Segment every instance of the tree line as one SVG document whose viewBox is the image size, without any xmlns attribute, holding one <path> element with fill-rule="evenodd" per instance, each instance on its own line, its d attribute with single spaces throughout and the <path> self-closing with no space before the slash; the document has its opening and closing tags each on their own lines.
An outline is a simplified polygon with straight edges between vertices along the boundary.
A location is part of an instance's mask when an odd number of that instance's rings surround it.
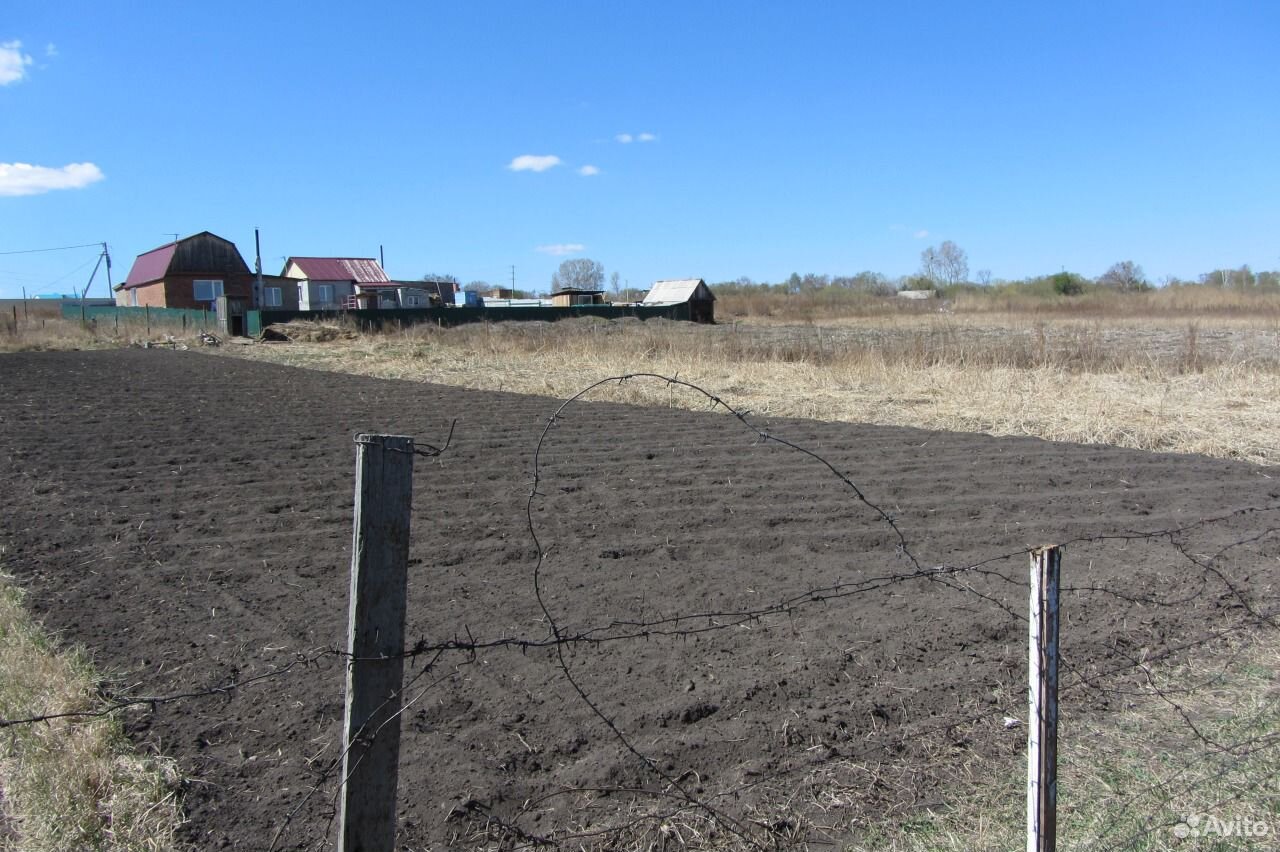
<svg viewBox="0 0 1280 852">
<path fill-rule="evenodd" d="M 892 277 L 873 271 L 863 271 L 852 275 L 802 274 L 796 272 L 779 282 L 758 282 L 748 277 L 711 284 L 717 291 L 729 293 L 759 291 L 798 295 L 816 293 L 829 290 L 854 292 L 874 296 L 889 296 L 903 290 L 933 290 L 945 295 L 968 289 L 993 289 L 1024 290 L 1047 295 L 1073 296 L 1096 290 L 1140 292 L 1159 286 L 1202 286 L 1241 291 L 1280 293 L 1280 271 L 1254 271 L 1247 265 L 1236 268 L 1215 269 L 1188 280 L 1168 276 L 1158 282 L 1150 282 L 1140 265 L 1131 260 L 1117 261 L 1095 279 L 1067 270 L 1019 279 L 997 279 L 986 269 L 979 269 L 971 277 L 967 253 L 952 241 L 945 241 L 938 246 L 927 247 L 921 254 L 920 268 L 914 274 Z"/>
<path fill-rule="evenodd" d="M 1067 270 L 1019 279 L 994 279 L 990 270 L 980 268 L 971 277 L 967 252 L 950 240 L 922 250 L 919 271 L 895 278 L 867 270 L 849 276 L 794 272 L 781 282 L 756 281 L 748 277 L 713 283 L 712 288 L 725 293 L 770 292 L 799 295 L 831 290 L 887 297 L 904 290 L 931 290 L 947 295 L 966 289 L 1000 289 L 1031 292 L 1045 295 L 1074 296 L 1097 290 L 1140 292 L 1159 286 L 1205 286 L 1237 291 L 1280 292 L 1280 271 L 1254 271 L 1247 265 L 1212 270 L 1189 280 L 1167 277 L 1155 283 L 1149 280 L 1140 265 L 1131 260 L 1119 260 L 1095 279 Z M 645 290 L 624 288 L 617 270 L 606 277 L 604 264 L 589 258 L 574 258 L 563 261 L 550 280 L 550 291 L 573 289 L 609 291 L 615 300 L 633 301 L 642 297 Z M 513 298 L 533 298 L 535 292 L 497 287 L 481 279 L 462 285 L 463 290 L 484 293 L 502 290 Z M 427 273 L 421 280 L 460 283 L 454 275 Z"/>
</svg>

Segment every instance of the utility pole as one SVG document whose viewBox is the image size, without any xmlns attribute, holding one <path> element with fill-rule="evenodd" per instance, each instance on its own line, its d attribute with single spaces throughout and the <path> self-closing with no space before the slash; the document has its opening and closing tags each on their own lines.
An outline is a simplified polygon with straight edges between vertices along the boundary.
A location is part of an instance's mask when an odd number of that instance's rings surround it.
<svg viewBox="0 0 1280 852">
<path fill-rule="evenodd" d="M 106 272 L 109 298 L 114 298 L 113 293 L 113 285 L 111 275 L 112 264 L 108 249 L 107 243 L 103 241 L 102 245 L 103 253 L 106 263 Z"/>
<path fill-rule="evenodd" d="M 385 272 L 385 258 L 382 244 L 380 244 L 379 249 L 379 258 L 380 266 Z"/>
<path fill-rule="evenodd" d="M 511 268 L 511 297 L 515 298 L 516 281 L 515 270 L 515 265 L 512 265 Z"/>
<path fill-rule="evenodd" d="M 262 266 L 259 229 L 255 226 L 255 262 L 256 276 L 254 297 L 252 300 L 252 308 L 261 308 L 264 291 L 262 273 Z"/>
</svg>

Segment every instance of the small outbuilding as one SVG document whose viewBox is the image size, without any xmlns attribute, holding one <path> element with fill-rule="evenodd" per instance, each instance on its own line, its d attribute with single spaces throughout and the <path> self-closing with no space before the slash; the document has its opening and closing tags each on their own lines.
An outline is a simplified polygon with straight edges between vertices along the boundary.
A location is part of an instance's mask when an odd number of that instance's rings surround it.
<svg viewBox="0 0 1280 852">
<path fill-rule="evenodd" d="M 556 307 L 570 307 L 580 305 L 588 305 L 603 304 L 605 291 L 579 288 L 565 288 L 551 293 L 552 304 Z"/>
<path fill-rule="evenodd" d="M 714 315 L 715 297 L 703 279 L 678 279 L 656 281 L 642 301 L 642 305 L 651 306 L 688 305 L 689 319 L 694 322 L 711 324 L 715 322 Z"/>
</svg>

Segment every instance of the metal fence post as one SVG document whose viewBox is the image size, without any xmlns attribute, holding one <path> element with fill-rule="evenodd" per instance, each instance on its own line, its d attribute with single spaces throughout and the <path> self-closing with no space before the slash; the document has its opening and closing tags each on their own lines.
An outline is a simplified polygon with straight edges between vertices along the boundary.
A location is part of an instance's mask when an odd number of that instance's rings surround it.
<svg viewBox="0 0 1280 852">
<path fill-rule="evenodd" d="M 1032 552 L 1030 561 L 1029 680 L 1030 705 L 1028 723 L 1027 852 L 1056 852 L 1057 750 L 1059 645 L 1059 599 L 1061 548 L 1047 545 Z"/>
<path fill-rule="evenodd" d="M 350 593 L 347 686 L 338 852 L 393 852 L 395 839 L 401 700 L 414 445 L 411 437 L 361 434 L 356 437 L 357 457 Z"/>
</svg>

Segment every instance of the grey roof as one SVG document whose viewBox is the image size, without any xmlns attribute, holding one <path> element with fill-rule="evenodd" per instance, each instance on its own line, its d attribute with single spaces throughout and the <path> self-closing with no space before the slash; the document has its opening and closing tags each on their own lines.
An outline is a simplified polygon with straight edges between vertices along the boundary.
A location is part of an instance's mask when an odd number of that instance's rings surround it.
<svg viewBox="0 0 1280 852">
<path fill-rule="evenodd" d="M 665 280 L 655 282 L 643 300 L 643 304 L 678 304 L 693 300 L 712 300 L 716 299 L 702 279 L 680 279 L 676 280 Z"/>
</svg>

